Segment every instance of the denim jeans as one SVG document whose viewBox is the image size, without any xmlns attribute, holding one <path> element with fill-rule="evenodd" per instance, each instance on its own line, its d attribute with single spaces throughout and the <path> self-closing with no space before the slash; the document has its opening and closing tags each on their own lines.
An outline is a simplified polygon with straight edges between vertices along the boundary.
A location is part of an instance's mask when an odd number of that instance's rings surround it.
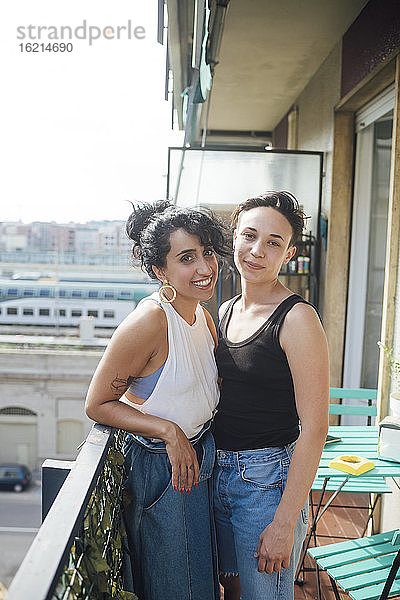
<svg viewBox="0 0 400 600">
<path fill-rule="evenodd" d="M 217 568 L 215 532 L 212 508 L 212 472 L 215 460 L 215 444 L 208 422 L 197 436 L 191 440 L 199 461 L 200 471 L 198 488 L 192 486 L 191 495 L 174 490 L 171 483 L 171 465 L 163 442 L 158 442 L 129 433 L 124 451 L 127 470 L 126 489 L 130 497 L 124 513 L 124 517 L 129 551 L 130 565 L 124 564 L 125 588 L 135 592 L 141 600 L 220 600 Z"/>
<path fill-rule="evenodd" d="M 294 543 L 289 567 L 281 569 L 280 573 L 259 573 L 257 569 L 258 559 L 254 557 L 260 534 L 273 519 L 286 483 L 291 458 L 295 443 L 285 446 L 243 451 L 238 452 L 218 450 L 214 478 L 214 508 L 216 521 L 219 567 L 221 574 L 239 574 L 242 590 L 242 600 L 292 600 L 294 591 L 294 577 L 307 529 L 308 517 L 308 501 L 302 510 L 296 523 Z"/>
</svg>

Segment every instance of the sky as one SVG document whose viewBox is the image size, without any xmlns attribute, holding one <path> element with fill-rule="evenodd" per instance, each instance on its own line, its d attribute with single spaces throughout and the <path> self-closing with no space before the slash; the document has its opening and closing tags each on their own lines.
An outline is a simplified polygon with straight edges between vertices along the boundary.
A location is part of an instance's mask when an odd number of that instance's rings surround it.
<svg viewBox="0 0 400 600">
<path fill-rule="evenodd" d="M 0 68 L 2 87 L 0 103 L 1 134 L 0 221 L 33 221 L 82 222 L 93 219 L 125 219 L 130 211 L 128 201 L 151 201 L 165 196 L 167 167 L 167 149 L 169 145 L 182 145 L 183 132 L 171 132 L 171 102 L 164 101 L 165 63 L 166 47 L 157 43 L 157 0 L 15 0 L 0 3 L 0 51 L 3 58 Z M 61 42 L 61 26 L 66 34 L 78 27 L 76 38 L 63 40 L 74 44 L 71 52 L 41 51 L 50 43 Z M 25 43 L 37 43 L 38 52 L 27 52 Z M 100 37 L 89 42 L 89 31 L 95 39 L 101 29 Z M 128 20 L 131 28 L 131 40 L 128 35 Z"/>
</svg>

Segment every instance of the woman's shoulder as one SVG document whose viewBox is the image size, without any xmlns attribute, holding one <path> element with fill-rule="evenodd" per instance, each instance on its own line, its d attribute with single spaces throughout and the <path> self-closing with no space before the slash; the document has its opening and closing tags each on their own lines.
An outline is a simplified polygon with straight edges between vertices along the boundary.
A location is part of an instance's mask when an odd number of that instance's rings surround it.
<svg viewBox="0 0 400 600">
<path fill-rule="evenodd" d="M 305 301 L 300 300 L 295 303 L 286 315 L 282 330 L 283 337 L 295 335 L 301 337 L 301 336 L 314 333 L 319 335 L 323 328 L 320 316 L 316 308 L 311 304 Z"/>
<path fill-rule="evenodd" d="M 141 302 L 137 306 L 121 323 L 118 327 L 115 333 L 133 335 L 139 332 L 151 335 L 158 335 L 167 328 L 167 321 L 165 313 L 162 307 L 155 301 L 150 298 L 149 299 Z"/>
</svg>

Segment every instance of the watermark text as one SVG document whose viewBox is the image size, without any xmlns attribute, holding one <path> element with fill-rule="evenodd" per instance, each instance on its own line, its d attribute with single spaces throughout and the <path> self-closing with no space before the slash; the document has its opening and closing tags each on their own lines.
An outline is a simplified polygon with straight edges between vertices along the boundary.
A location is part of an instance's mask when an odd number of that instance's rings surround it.
<svg viewBox="0 0 400 600">
<path fill-rule="evenodd" d="M 139 25 L 134 26 L 129 19 L 125 25 L 109 26 L 100 26 L 88 24 L 86 20 L 83 20 L 82 24 L 75 27 L 66 25 L 59 26 L 49 25 L 35 25 L 31 24 L 17 27 L 17 39 L 22 40 L 46 40 L 53 41 L 76 40 L 84 40 L 88 42 L 90 46 L 96 41 L 101 39 L 110 40 L 143 40 L 146 36 L 145 26 Z"/>
</svg>

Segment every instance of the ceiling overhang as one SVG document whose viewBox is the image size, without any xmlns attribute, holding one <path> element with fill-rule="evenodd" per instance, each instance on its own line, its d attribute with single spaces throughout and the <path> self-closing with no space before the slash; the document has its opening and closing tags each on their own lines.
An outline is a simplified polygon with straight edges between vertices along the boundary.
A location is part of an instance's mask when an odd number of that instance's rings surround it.
<svg viewBox="0 0 400 600">
<path fill-rule="evenodd" d="M 272 131 L 289 110 L 301 92 L 366 4 L 367 0 L 274 0 L 230 0 L 225 20 L 219 59 L 215 69 L 211 104 L 207 128 L 218 130 Z M 168 0 L 168 11 L 173 4 L 178 7 L 177 13 L 181 20 L 179 27 L 181 32 L 179 50 L 181 72 L 188 63 L 188 57 L 184 58 L 185 52 L 190 52 L 190 15 L 187 8 L 191 1 Z M 176 56 L 172 63 L 174 75 L 178 73 Z M 176 32 L 177 23 L 169 18 L 170 28 Z M 175 55 L 178 47 L 175 42 Z M 171 30 L 170 39 L 174 36 Z"/>
</svg>

